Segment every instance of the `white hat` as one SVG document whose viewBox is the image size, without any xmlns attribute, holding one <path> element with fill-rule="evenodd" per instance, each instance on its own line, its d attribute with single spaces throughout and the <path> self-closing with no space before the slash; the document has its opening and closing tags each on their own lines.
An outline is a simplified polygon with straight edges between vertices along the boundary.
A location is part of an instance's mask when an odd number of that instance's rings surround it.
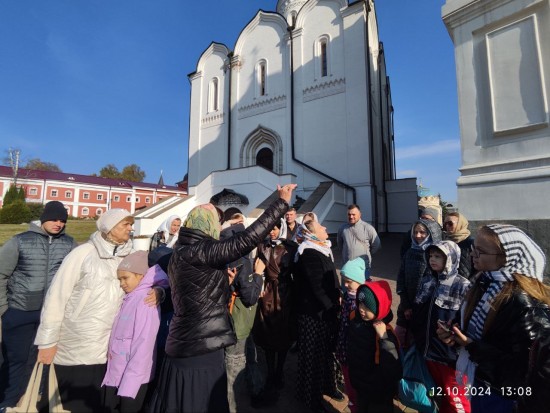
<svg viewBox="0 0 550 413">
<path fill-rule="evenodd" d="M 105 234 L 109 233 L 117 224 L 126 218 L 130 218 L 133 224 L 134 219 L 130 212 L 125 209 L 119 208 L 115 208 L 107 211 L 101 215 L 97 222 L 97 227 L 99 231 Z"/>
</svg>

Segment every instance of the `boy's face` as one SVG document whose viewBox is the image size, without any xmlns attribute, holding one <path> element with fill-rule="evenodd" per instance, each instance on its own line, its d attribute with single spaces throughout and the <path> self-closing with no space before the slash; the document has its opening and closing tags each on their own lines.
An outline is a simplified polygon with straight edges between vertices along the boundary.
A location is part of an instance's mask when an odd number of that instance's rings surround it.
<svg viewBox="0 0 550 413">
<path fill-rule="evenodd" d="M 117 270 L 117 277 L 120 283 L 120 286 L 126 294 L 132 292 L 138 286 L 142 279 L 143 279 L 144 275 L 134 273 L 127 271 L 121 270 Z"/>
<path fill-rule="evenodd" d="M 425 226 L 420 224 L 416 224 L 413 230 L 413 237 L 417 243 L 417 244 L 421 244 L 428 236 L 429 235 L 427 230 Z"/>
<path fill-rule="evenodd" d="M 438 273 L 440 273 L 445 269 L 445 265 L 447 260 L 447 257 L 439 250 L 435 248 L 431 248 L 428 253 L 429 260 L 429 264 L 432 270 Z"/>
<path fill-rule="evenodd" d="M 372 311 L 367 308 L 365 304 L 361 303 L 359 303 L 358 308 L 359 313 L 362 319 L 366 321 L 374 320 L 375 319 L 375 315 Z"/>
<path fill-rule="evenodd" d="M 344 276 L 343 275 L 343 279 L 344 285 L 348 292 L 356 292 L 359 287 L 361 284 L 348 278 Z"/>
</svg>

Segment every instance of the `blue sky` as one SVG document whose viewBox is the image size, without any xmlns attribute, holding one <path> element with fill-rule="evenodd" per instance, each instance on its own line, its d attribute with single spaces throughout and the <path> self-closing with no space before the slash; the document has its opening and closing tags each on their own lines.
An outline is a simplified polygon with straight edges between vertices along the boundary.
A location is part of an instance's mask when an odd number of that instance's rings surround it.
<svg viewBox="0 0 550 413">
<path fill-rule="evenodd" d="M 187 75 L 195 70 L 197 60 L 212 41 L 223 43 L 232 49 L 241 30 L 259 9 L 275 11 L 276 0 L 197 0 L 1 0 L 0 8 L 0 150 L 4 151 L 11 147 L 20 148 L 24 159 L 37 158 L 58 164 L 63 171 L 84 174 L 96 173 L 109 162 L 120 167 L 136 162 L 147 173 L 146 182 L 156 182 L 163 170 L 165 183 L 172 184 L 182 179 L 187 170 L 187 154 L 190 90 Z M 460 164 L 459 132 L 453 45 L 441 19 L 441 10 L 444 0 L 378 0 L 376 4 L 380 36 L 384 44 L 395 112 L 396 163 L 399 177 L 417 176 L 425 186 L 449 201 L 456 200 L 456 181 Z"/>
</svg>

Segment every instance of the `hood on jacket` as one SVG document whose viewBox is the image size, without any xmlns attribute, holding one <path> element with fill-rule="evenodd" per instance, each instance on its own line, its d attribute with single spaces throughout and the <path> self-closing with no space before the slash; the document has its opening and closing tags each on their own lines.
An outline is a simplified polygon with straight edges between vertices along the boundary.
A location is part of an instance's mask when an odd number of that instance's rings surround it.
<svg viewBox="0 0 550 413">
<path fill-rule="evenodd" d="M 434 221 L 422 219 L 419 219 L 412 225 L 411 230 L 411 242 L 412 248 L 416 248 L 423 249 L 430 245 L 442 241 L 442 230 L 438 223 Z M 420 244 L 418 244 L 414 238 L 414 228 L 417 224 L 421 224 L 426 227 L 428 232 L 428 236 L 425 241 Z"/>
<path fill-rule="evenodd" d="M 115 257 L 124 257 L 130 254 L 133 250 L 133 242 L 129 240 L 122 245 L 116 245 L 112 244 L 103 238 L 101 231 L 95 231 L 89 238 L 88 242 L 92 244 L 96 249 L 100 258 L 105 259 L 109 259 Z"/>
<path fill-rule="evenodd" d="M 140 282 L 136 288 L 130 294 L 140 290 L 149 289 L 153 287 L 158 286 L 166 289 L 169 285 L 168 276 L 159 265 L 154 265 L 153 267 L 149 268 L 144 277 Z"/>
<path fill-rule="evenodd" d="M 390 286 L 388 282 L 384 280 L 377 281 L 373 281 L 367 282 L 359 287 L 356 294 L 357 306 L 362 302 L 370 302 L 370 306 L 368 303 L 366 307 L 375 314 L 375 319 L 379 320 L 383 320 L 391 313 L 392 295 Z"/>
<path fill-rule="evenodd" d="M 429 263 L 429 251 L 433 249 L 437 249 L 446 256 L 446 260 L 445 267 L 441 274 L 443 276 L 448 276 L 458 274 L 458 269 L 460 262 L 461 251 L 457 244 L 452 241 L 447 240 L 434 243 L 427 248 L 425 252 L 425 258 L 427 263 Z"/>
<path fill-rule="evenodd" d="M 50 234 L 48 233 L 43 229 L 39 220 L 35 220 L 30 222 L 28 230 L 42 235 L 47 237 L 51 237 L 56 238 L 64 234 L 66 226 L 64 226 L 60 232 L 56 234 Z"/>
</svg>

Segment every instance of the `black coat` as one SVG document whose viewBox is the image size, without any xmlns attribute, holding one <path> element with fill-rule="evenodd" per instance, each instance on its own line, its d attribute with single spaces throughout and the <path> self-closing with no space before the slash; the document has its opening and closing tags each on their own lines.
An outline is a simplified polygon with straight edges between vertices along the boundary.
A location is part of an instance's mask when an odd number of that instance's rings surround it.
<svg viewBox="0 0 550 413">
<path fill-rule="evenodd" d="M 314 249 L 305 249 L 299 258 L 294 271 L 296 287 L 297 314 L 306 314 L 314 318 L 325 321 L 329 323 L 337 323 L 340 310 L 340 288 L 335 266 L 331 258 Z"/>
<path fill-rule="evenodd" d="M 398 383 L 402 376 L 402 367 L 398 352 L 398 340 L 391 330 L 387 329 L 388 339 L 379 339 L 379 364 L 375 363 L 376 343 L 377 334 L 371 321 L 363 321 L 356 310 L 356 316 L 349 324 L 347 339 L 347 358 L 351 383 L 355 390 L 363 394 L 372 401 L 378 401 L 391 400 L 396 393 Z M 383 320 L 387 325 L 393 317 L 391 313 Z"/>
<path fill-rule="evenodd" d="M 224 241 L 216 240 L 200 231 L 181 227 L 169 266 L 169 277 L 172 290 L 172 299 L 174 307 L 174 316 L 171 322 L 166 347 L 167 356 L 178 358 L 190 357 L 208 353 L 236 343 L 236 338 L 228 308 L 231 293 L 225 269 L 228 264 L 247 254 L 261 241 L 265 238 L 275 223 L 280 220 L 288 209 L 288 204 L 279 198 L 247 229 Z"/>
<path fill-rule="evenodd" d="M 498 391 L 502 387 L 511 387 L 515 389 L 526 387 L 526 376 L 528 368 L 529 352 L 532 344 L 541 332 L 550 328 L 550 322 L 548 318 L 548 306 L 536 300 L 519 289 L 515 289 L 511 298 L 500 306 L 494 319 L 487 330 L 483 332 L 481 340 L 470 343 L 466 347 L 470 354 L 470 359 L 478 364 L 476 371 L 476 379 L 484 381 Z"/>
</svg>

